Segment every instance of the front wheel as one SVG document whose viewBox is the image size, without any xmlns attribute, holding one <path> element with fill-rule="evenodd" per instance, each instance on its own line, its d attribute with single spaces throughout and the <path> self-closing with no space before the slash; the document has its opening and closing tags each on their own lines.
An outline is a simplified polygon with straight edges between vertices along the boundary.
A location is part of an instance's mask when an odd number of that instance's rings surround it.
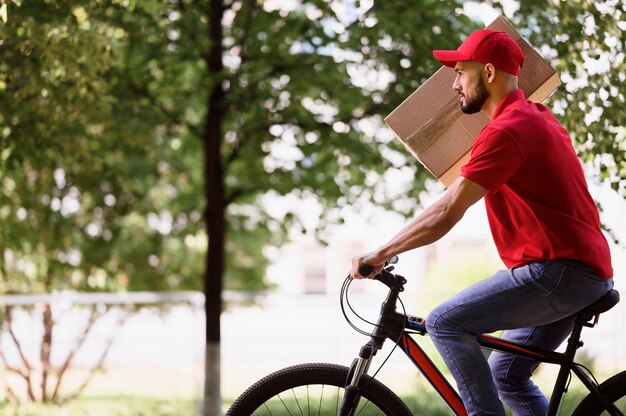
<svg viewBox="0 0 626 416">
<path fill-rule="evenodd" d="M 626 413 L 626 370 L 613 376 L 604 382 L 600 384 L 600 388 L 606 395 L 611 402 L 615 404 L 622 414 Z M 589 394 L 578 406 L 573 413 L 572 416 L 593 416 L 608 415 L 609 413 L 605 411 L 600 401 L 595 398 L 592 394 Z"/>
<path fill-rule="evenodd" d="M 265 377 L 246 390 L 232 405 L 225 416 L 276 415 L 303 415 L 336 416 L 344 393 L 344 388 L 348 375 L 348 367 L 331 364 L 314 363 L 293 366 L 280 370 Z M 403 402 L 390 390 L 380 382 L 368 376 L 364 376 L 360 381 L 361 398 L 358 408 L 353 414 L 363 416 L 370 415 L 411 416 L 412 414 Z"/>
</svg>

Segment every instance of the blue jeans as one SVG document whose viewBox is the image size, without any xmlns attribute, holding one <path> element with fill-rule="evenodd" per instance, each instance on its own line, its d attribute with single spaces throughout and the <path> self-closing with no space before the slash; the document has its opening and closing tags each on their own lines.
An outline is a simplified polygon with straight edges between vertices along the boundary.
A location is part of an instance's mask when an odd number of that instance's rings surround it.
<svg viewBox="0 0 626 416">
<path fill-rule="evenodd" d="M 604 280 L 596 276 L 590 268 L 577 261 L 563 260 L 532 263 L 526 266 L 500 271 L 493 276 L 467 288 L 435 308 L 427 317 L 426 324 L 430 336 L 456 381 L 461 396 L 469 415 L 505 415 L 499 396 L 516 415 L 546 415 L 549 402 L 529 378 L 540 363 L 533 360 L 518 357 L 504 353 L 493 353 L 488 362 L 476 339 L 477 335 L 505 329 L 504 338 L 540 348 L 554 350 L 566 339 L 572 329 L 576 312 L 594 302 L 608 292 L 613 286 L 613 279 Z"/>
</svg>

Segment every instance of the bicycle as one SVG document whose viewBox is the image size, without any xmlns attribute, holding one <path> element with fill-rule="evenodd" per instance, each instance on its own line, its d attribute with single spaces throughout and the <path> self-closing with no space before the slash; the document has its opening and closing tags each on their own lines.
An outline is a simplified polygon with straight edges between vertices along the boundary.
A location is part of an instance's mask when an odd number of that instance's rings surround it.
<svg viewBox="0 0 626 416">
<path fill-rule="evenodd" d="M 274 415 L 337 415 L 341 416 L 370 415 L 411 416 L 411 412 L 404 402 L 388 388 L 367 373 L 373 358 L 387 340 L 391 340 L 403 351 L 426 378 L 455 415 L 467 415 L 459 395 L 411 335 L 428 335 L 424 319 L 396 311 L 400 293 L 404 290 L 405 278 L 393 272 L 391 260 L 382 272 L 373 278 L 390 288 L 381 307 L 378 320 L 368 342 L 361 347 L 359 354 L 349 368 L 334 364 L 314 363 L 291 366 L 268 375 L 250 387 L 235 400 L 225 416 Z M 556 415 L 572 373 L 576 375 L 589 392 L 573 412 L 572 416 L 590 416 L 603 414 L 604 410 L 612 416 L 624 415 L 625 404 L 621 403 L 619 408 L 614 403 L 626 396 L 626 371 L 621 372 L 599 384 L 589 369 L 574 361 L 577 350 L 582 346 L 581 335 L 583 327 L 593 327 L 597 324 L 599 315 L 609 310 L 619 302 L 619 292 L 612 290 L 596 302 L 578 312 L 573 329 L 564 352 L 548 351 L 522 345 L 491 335 L 481 335 L 476 337 L 483 348 L 506 352 L 560 366 L 550 401 L 547 416 Z M 340 295 L 342 310 L 349 323 L 356 328 L 345 313 L 344 299 L 348 306 L 347 293 L 351 280 L 349 276 L 344 282 Z M 364 265 L 360 271 L 363 276 L 371 274 L 371 267 Z"/>
</svg>

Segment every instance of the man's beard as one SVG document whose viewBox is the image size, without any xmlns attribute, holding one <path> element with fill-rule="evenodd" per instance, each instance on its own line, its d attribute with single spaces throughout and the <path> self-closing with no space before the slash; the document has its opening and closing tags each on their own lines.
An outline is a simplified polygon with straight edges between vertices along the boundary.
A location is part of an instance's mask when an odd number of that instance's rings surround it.
<svg viewBox="0 0 626 416">
<path fill-rule="evenodd" d="M 476 88 L 472 92 L 472 94 L 469 98 L 467 95 L 463 95 L 465 101 L 461 105 L 461 109 L 463 113 L 468 114 L 473 114 L 479 112 L 490 95 L 486 88 L 483 78 L 479 78 L 479 82 L 477 83 Z"/>
</svg>

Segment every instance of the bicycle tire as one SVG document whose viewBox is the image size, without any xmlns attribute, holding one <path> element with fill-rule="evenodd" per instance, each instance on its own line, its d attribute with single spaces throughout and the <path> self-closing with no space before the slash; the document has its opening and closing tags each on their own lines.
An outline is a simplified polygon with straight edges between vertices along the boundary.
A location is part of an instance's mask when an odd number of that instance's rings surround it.
<svg viewBox="0 0 626 416">
<path fill-rule="evenodd" d="M 626 370 L 613 376 L 600 384 L 600 387 L 604 392 L 612 403 L 614 403 L 621 399 L 626 397 Z M 572 416 L 599 416 L 605 411 L 600 401 L 597 400 L 590 392 L 576 408 L 572 414 Z"/>
<path fill-rule="evenodd" d="M 225 416 L 278 415 L 312 415 L 337 414 L 349 370 L 345 366 L 323 363 L 310 363 L 288 367 L 270 374 L 257 382 L 246 390 L 232 405 L 227 412 Z M 411 412 L 397 395 L 377 380 L 365 375 L 360 381 L 361 399 L 357 413 L 361 416 L 369 415 L 368 406 L 373 405 L 374 415 L 403 416 L 412 416 Z M 308 394 L 313 390 L 319 390 L 321 385 L 331 387 L 333 391 L 327 392 L 327 397 L 323 397 L 325 388 L 321 387 L 321 396 L 313 400 Z M 297 390 L 307 394 L 306 398 L 293 400 Z M 273 399 L 277 399 L 275 403 L 274 412 L 268 405 Z"/>
</svg>

